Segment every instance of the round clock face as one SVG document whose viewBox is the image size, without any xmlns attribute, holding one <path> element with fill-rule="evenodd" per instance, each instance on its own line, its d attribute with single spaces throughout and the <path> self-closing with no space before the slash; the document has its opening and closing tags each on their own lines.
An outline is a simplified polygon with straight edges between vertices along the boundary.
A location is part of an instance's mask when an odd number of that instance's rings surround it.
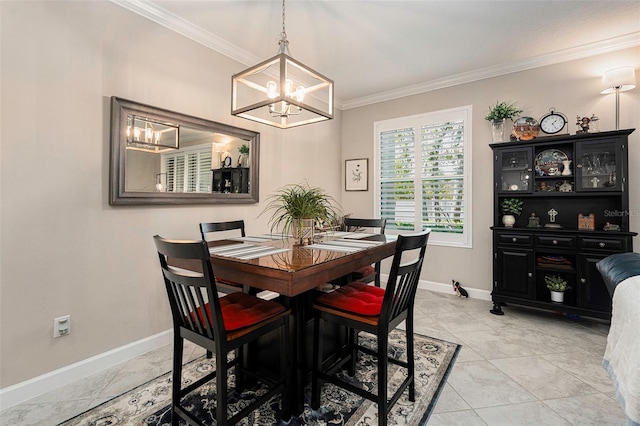
<svg viewBox="0 0 640 426">
<path fill-rule="evenodd" d="M 540 128 L 544 133 L 549 134 L 555 134 L 563 130 L 567 122 L 563 115 L 552 112 L 541 118 L 540 123 Z"/>
<path fill-rule="evenodd" d="M 223 167 L 230 167 L 231 165 L 232 160 L 230 156 L 226 156 L 228 157 L 225 157 L 223 165 L 225 166 Z"/>
</svg>

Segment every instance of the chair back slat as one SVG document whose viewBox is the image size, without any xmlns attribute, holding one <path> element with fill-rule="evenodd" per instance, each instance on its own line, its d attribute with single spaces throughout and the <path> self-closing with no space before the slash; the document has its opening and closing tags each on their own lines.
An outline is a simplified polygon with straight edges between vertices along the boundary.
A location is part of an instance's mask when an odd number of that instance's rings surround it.
<svg viewBox="0 0 640 426">
<path fill-rule="evenodd" d="M 345 231 L 353 232 L 365 228 L 375 228 L 379 229 L 379 234 L 384 234 L 386 225 L 386 219 L 374 219 L 356 218 L 352 218 L 348 217 L 344 219 Z"/>
<path fill-rule="evenodd" d="M 203 241 L 186 241 L 168 240 L 156 235 L 154 239 L 158 253 L 174 323 L 175 328 L 184 328 L 211 339 L 222 342 L 226 337 L 220 306 L 219 298 L 215 289 L 215 279 L 212 268 L 207 243 Z M 203 273 L 195 273 L 191 271 L 173 268 L 168 265 L 167 258 L 200 260 Z"/>
<path fill-rule="evenodd" d="M 208 238 L 207 234 L 217 232 L 237 230 L 240 230 L 240 236 L 245 238 L 245 225 L 243 220 L 235 220 L 237 221 L 218 222 L 204 223 L 200 223 L 200 232 L 203 240 L 208 241 L 212 241 Z"/>
<path fill-rule="evenodd" d="M 399 235 L 397 240 L 395 252 L 385 292 L 381 313 L 380 322 L 388 322 L 412 308 L 419 281 L 426 250 L 428 240 L 430 233 L 430 229 L 419 233 L 407 235 Z M 403 261 L 403 255 L 416 253 L 407 253 L 419 250 L 416 258 L 409 261 Z"/>
</svg>

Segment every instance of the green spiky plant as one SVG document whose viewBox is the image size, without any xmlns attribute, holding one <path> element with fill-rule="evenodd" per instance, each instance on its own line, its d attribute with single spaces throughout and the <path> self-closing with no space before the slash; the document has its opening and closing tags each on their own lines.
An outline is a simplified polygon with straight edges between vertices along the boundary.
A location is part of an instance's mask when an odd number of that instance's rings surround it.
<svg viewBox="0 0 640 426">
<path fill-rule="evenodd" d="M 490 121 L 496 121 L 504 119 L 512 119 L 522 113 L 523 111 L 515 106 L 515 103 L 508 104 L 504 102 L 498 102 L 493 106 L 489 106 L 489 114 L 485 118 L 485 120 Z"/>
<path fill-rule="evenodd" d="M 334 224 L 340 220 L 341 208 L 332 196 L 321 188 L 309 186 L 307 182 L 303 184 L 292 184 L 281 188 L 268 198 L 268 203 L 261 214 L 271 210 L 271 216 L 269 220 L 271 232 L 279 228 L 283 235 L 293 235 L 302 245 L 305 225 L 305 220 L 313 220 L 312 227 L 316 224 Z"/>
<path fill-rule="evenodd" d="M 242 144 L 238 149 L 239 153 L 241 154 L 248 155 L 249 153 L 249 146 L 246 144 Z"/>
</svg>

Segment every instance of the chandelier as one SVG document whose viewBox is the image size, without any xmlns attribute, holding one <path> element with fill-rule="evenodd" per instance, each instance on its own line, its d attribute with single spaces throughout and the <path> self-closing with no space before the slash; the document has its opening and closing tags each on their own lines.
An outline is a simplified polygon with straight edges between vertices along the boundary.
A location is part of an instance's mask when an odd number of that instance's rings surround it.
<svg viewBox="0 0 640 426">
<path fill-rule="evenodd" d="M 127 114 L 126 141 L 126 149 L 133 150 L 156 153 L 161 153 L 179 149 L 179 126 L 150 119 L 130 114 Z"/>
<path fill-rule="evenodd" d="M 278 38 L 279 50 L 277 55 L 269 59 L 232 76 L 232 115 L 284 129 L 331 119 L 333 118 L 333 81 L 291 57 L 285 29 L 285 0 L 282 4 L 282 31 Z"/>
</svg>

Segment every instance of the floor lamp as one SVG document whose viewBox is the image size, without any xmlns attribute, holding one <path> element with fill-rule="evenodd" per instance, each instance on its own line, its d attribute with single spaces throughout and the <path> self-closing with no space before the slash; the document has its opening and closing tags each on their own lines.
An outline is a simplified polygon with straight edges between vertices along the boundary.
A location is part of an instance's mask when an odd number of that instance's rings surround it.
<svg viewBox="0 0 640 426">
<path fill-rule="evenodd" d="M 603 89 L 600 94 L 607 94 L 616 93 L 616 98 L 615 125 L 615 129 L 619 130 L 619 93 L 625 91 L 630 90 L 636 87 L 635 71 L 634 68 L 629 66 L 630 67 L 623 67 L 610 70 L 605 72 L 602 77 L 602 85 Z"/>
</svg>

